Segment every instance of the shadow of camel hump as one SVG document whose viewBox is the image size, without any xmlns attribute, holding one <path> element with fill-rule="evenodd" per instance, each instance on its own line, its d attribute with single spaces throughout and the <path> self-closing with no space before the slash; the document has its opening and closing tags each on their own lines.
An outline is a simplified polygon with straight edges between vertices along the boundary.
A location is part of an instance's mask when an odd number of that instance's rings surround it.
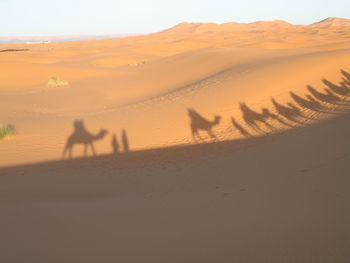
<svg viewBox="0 0 350 263">
<path fill-rule="evenodd" d="M 68 137 L 62 156 L 62 158 L 65 158 L 68 151 L 68 157 L 72 159 L 72 152 L 74 145 L 79 144 L 83 144 L 84 146 L 84 155 L 86 158 L 87 154 L 88 146 L 90 146 L 92 151 L 93 155 L 96 155 L 96 151 L 94 147 L 93 142 L 97 140 L 103 139 L 108 132 L 107 130 L 101 129 L 98 134 L 94 135 L 87 131 L 84 124 L 83 120 L 75 120 L 73 123 L 74 129 L 73 133 Z"/>
<path fill-rule="evenodd" d="M 188 114 L 190 118 L 190 125 L 193 139 L 197 140 L 195 139 L 197 138 L 202 139 L 199 134 L 199 130 L 203 130 L 207 132 L 210 137 L 215 139 L 216 137 L 214 133 L 213 135 L 212 128 L 220 123 L 221 118 L 222 117 L 217 115 L 215 116 L 213 121 L 208 120 L 203 117 L 193 109 L 189 108 L 191 109 L 188 109 Z"/>
</svg>

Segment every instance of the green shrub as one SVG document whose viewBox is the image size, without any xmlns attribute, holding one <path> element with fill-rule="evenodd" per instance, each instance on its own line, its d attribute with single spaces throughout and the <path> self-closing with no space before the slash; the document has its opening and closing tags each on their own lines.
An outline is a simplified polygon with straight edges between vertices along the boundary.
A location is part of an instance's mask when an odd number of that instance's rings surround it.
<svg viewBox="0 0 350 263">
<path fill-rule="evenodd" d="M 46 85 L 48 87 L 61 87 L 68 86 L 69 84 L 69 82 L 67 81 L 54 76 L 54 77 L 49 78 L 49 79 Z"/>
<path fill-rule="evenodd" d="M 4 139 L 7 136 L 9 136 L 14 134 L 14 126 L 10 125 L 0 125 L 0 140 Z"/>
</svg>

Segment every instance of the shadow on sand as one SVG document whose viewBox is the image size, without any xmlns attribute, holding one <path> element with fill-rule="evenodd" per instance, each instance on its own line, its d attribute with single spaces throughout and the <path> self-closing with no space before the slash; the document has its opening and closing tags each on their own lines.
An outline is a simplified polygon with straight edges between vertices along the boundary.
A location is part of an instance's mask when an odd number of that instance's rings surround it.
<svg viewBox="0 0 350 263">
<path fill-rule="evenodd" d="M 298 124 L 304 124 L 298 119 L 303 117 L 300 109 L 293 104 L 292 103 L 288 103 L 287 106 L 281 104 L 276 101 L 276 99 L 272 98 L 271 99 L 272 103 L 274 106 L 278 114 L 279 114 L 289 121 L 294 122 Z"/>
<path fill-rule="evenodd" d="M 89 145 L 91 149 L 94 156 L 95 154 L 96 156 L 96 151 L 94 146 L 94 142 L 98 140 L 100 140 L 104 138 L 108 132 L 107 130 L 103 129 L 100 130 L 97 134 L 93 134 L 88 131 L 85 127 L 83 120 L 74 120 L 73 125 L 74 129 L 72 134 L 68 137 L 66 143 L 62 156 L 62 158 L 65 158 L 68 152 L 68 158 L 72 158 L 72 153 L 74 145 L 80 144 L 84 145 L 84 155 L 86 158 Z"/>
<path fill-rule="evenodd" d="M 248 107 L 246 103 L 242 102 L 240 103 L 240 107 L 242 114 L 242 115 L 244 122 L 254 130 L 258 132 L 264 132 L 264 131 L 259 125 L 259 123 L 262 124 L 270 129 L 274 129 L 274 127 L 266 121 L 268 118 L 268 116 L 266 116 L 255 111 Z"/>
<path fill-rule="evenodd" d="M 219 158 L 222 156 L 232 155 L 255 145 L 259 145 L 278 140 L 284 140 L 285 136 L 301 134 L 294 129 L 287 130 L 266 136 L 252 137 L 243 127 L 242 133 L 250 138 L 245 138 L 223 141 L 214 141 L 210 143 L 181 145 L 152 149 L 131 151 L 123 154 L 106 154 L 95 156 L 68 159 L 7 167 L 0 167 L 0 174 L 3 176 L 15 175 L 38 176 L 36 175 L 55 176 L 68 175 L 78 173 L 82 176 L 93 175 L 104 175 L 117 176 L 126 169 L 131 169 L 136 172 L 149 166 L 159 167 L 164 175 L 168 173 L 163 169 L 165 163 L 169 163 L 190 164 L 192 160 L 203 158 L 207 160 L 211 158 Z M 65 189 L 62 193 L 56 192 L 51 194 L 67 197 L 67 194 L 76 195 L 73 189 L 69 194 L 69 188 Z M 110 192 L 104 192 L 109 190 L 103 187 L 102 195 L 115 194 L 115 189 L 111 186 Z M 311 129 L 323 125 L 322 121 L 303 128 L 304 129 Z M 335 118 L 342 118 L 344 115 L 348 120 L 350 117 L 349 112 L 343 115 Z M 86 196 L 91 195 L 91 188 L 86 189 Z"/>
<path fill-rule="evenodd" d="M 318 91 L 314 88 L 312 86 L 308 85 L 307 88 L 310 93 L 317 99 L 322 102 L 337 105 L 341 105 L 341 103 L 339 102 L 343 101 L 333 93 L 329 90 L 331 89 L 324 89 L 324 93 Z"/>
<path fill-rule="evenodd" d="M 319 91 L 309 85 L 306 87 L 309 94 L 306 94 L 305 97 L 300 96 L 291 90 L 290 96 L 296 104 L 289 102 L 285 105 L 278 102 L 275 98 L 271 98 L 272 105 L 274 110 L 272 112 L 269 108 L 265 107 L 261 109 L 261 113 L 250 108 L 246 103 L 242 102 L 240 104 L 240 109 L 242 113 L 242 120 L 247 126 L 256 132 L 262 134 L 270 134 L 266 129 L 267 128 L 272 131 L 277 129 L 273 125 L 269 123 L 269 120 L 273 120 L 289 128 L 297 128 L 305 125 L 305 120 L 318 120 L 310 115 L 312 114 L 307 115 L 302 111 L 331 114 L 335 115 L 341 113 L 336 110 L 335 107 L 340 106 L 346 106 L 350 104 L 345 99 L 350 96 L 350 74 L 344 70 L 341 70 L 342 80 L 339 85 L 333 83 L 326 79 L 322 79 L 323 84 L 328 87 L 324 89 L 324 93 Z M 233 128 L 237 130 L 242 136 L 247 137 L 252 136 L 250 131 L 239 123 L 233 116 L 231 120 Z"/>
<path fill-rule="evenodd" d="M 242 114 L 242 118 L 247 127 L 244 127 L 238 120 L 233 117 L 231 119 L 231 124 L 246 140 L 239 140 L 216 143 L 211 146 L 182 146 L 165 148 L 168 150 L 157 149 L 145 151 L 131 152 L 128 135 L 124 128 L 121 133 L 121 147 L 118 141 L 118 137 L 113 133 L 111 143 L 113 156 L 120 156 L 117 158 L 126 158 L 126 156 L 133 156 L 148 153 L 173 152 L 181 152 L 180 148 L 192 151 L 210 149 L 219 145 L 225 145 L 237 149 L 240 145 L 245 144 L 253 143 L 260 140 L 266 140 L 259 137 L 253 137 L 251 130 L 260 133 L 271 136 L 278 136 L 270 132 L 278 130 L 268 121 L 273 120 L 287 127 L 296 128 L 304 125 L 303 119 L 316 120 L 303 114 L 303 109 L 314 111 L 314 112 L 331 113 L 333 109 L 328 107 L 326 104 L 332 104 L 338 106 L 350 105 L 345 101 L 345 97 L 350 96 L 350 88 L 347 86 L 350 81 L 350 74 L 343 70 L 340 71 L 343 77 L 342 82 L 338 85 L 324 79 L 321 81 L 328 87 L 323 94 L 311 86 L 307 86 L 307 90 L 311 93 L 301 97 L 294 92 L 290 92 L 290 96 L 298 106 L 290 102 L 285 105 L 278 102 L 275 98 L 270 98 L 275 111 L 273 112 L 266 107 L 262 108 L 260 113 L 248 107 L 247 103 L 241 102 L 239 106 Z M 88 157 L 88 148 L 90 148 L 93 156 L 97 155 L 94 144 L 95 141 L 101 140 L 107 135 L 108 131 L 104 129 L 95 134 L 89 132 L 86 128 L 83 120 L 75 120 L 73 123 L 73 131 L 66 141 L 62 156 L 64 160 L 67 156 L 70 160 L 73 156 L 73 149 L 75 145 L 80 144 L 84 146 L 84 158 Z M 190 108 L 187 112 L 190 119 L 190 128 L 194 141 L 203 140 L 198 131 L 205 131 L 212 140 L 217 138 L 212 129 L 221 122 L 221 116 L 216 115 L 212 121 L 209 120 L 200 115 L 196 110 Z M 120 148 L 124 154 L 120 155 Z"/>
<path fill-rule="evenodd" d="M 240 134 L 246 137 L 252 137 L 251 133 L 250 133 L 244 128 L 232 117 L 231 120 L 233 127 L 238 130 Z"/>
<path fill-rule="evenodd" d="M 75 120 L 73 123 L 73 131 L 71 135 L 67 138 L 65 146 L 63 151 L 62 158 L 65 159 L 68 153 L 68 158 L 70 159 L 72 158 L 73 146 L 81 144 L 84 146 L 84 157 L 87 157 L 88 153 L 88 147 L 90 146 L 93 155 L 96 156 L 96 151 L 94 146 L 94 142 L 100 140 L 104 139 L 104 137 L 108 134 L 108 130 L 102 129 L 96 134 L 91 134 L 85 127 L 84 120 Z M 130 152 L 130 148 L 129 141 L 127 133 L 125 129 L 123 129 L 121 134 L 122 142 L 123 152 L 126 153 Z M 114 133 L 112 136 L 111 145 L 113 154 L 120 154 L 120 146 L 118 142 L 117 135 Z"/>
<path fill-rule="evenodd" d="M 290 92 L 290 95 L 293 100 L 302 108 L 305 108 L 314 111 L 322 113 L 327 113 L 326 109 L 328 108 L 324 106 L 319 102 L 317 101 L 312 96 L 308 95 L 304 98 L 300 96 L 293 92 Z"/>
<path fill-rule="evenodd" d="M 210 137 L 210 138 L 215 139 L 216 139 L 216 135 L 213 133 L 212 128 L 220 123 L 221 118 L 222 117 L 217 115 L 215 116 L 213 121 L 210 121 L 203 117 L 196 111 L 193 109 L 188 109 L 188 115 L 190 119 L 190 125 L 192 136 L 192 137 L 195 141 L 199 140 L 203 140 L 199 133 L 200 130 L 206 131 Z"/>
</svg>

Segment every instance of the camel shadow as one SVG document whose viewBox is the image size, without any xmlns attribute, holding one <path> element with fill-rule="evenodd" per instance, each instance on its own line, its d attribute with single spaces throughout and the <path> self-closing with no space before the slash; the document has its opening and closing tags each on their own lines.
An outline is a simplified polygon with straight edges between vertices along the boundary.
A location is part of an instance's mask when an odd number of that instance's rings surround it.
<svg viewBox="0 0 350 263">
<path fill-rule="evenodd" d="M 299 120 L 301 119 L 299 118 L 309 119 L 313 119 L 303 115 L 301 110 L 292 103 L 287 103 L 287 106 L 281 104 L 276 101 L 276 99 L 272 98 L 271 99 L 272 103 L 274 106 L 278 114 L 279 114 L 288 120 L 292 122 L 296 123 L 300 125 L 303 125 L 303 122 Z"/>
<path fill-rule="evenodd" d="M 257 132 L 260 133 L 260 132 L 267 133 L 257 124 L 259 123 L 263 124 L 267 127 L 272 130 L 276 128 L 270 124 L 266 121 L 270 116 L 268 115 L 261 114 L 249 108 L 246 103 L 242 102 L 240 104 L 240 111 L 241 109 L 243 119 L 245 123 Z"/>
<path fill-rule="evenodd" d="M 322 82 L 333 92 L 338 95 L 343 96 L 349 96 L 350 94 L 350 89 L 345 86 L 346 80 L 345 80 L 344 84 L 341 84 L 341 86 L 339 86 L 331 82 L 326 79 L 322 79 Z"/>
<path fill-rule="evenodd" d="M 262 115 L 266 117 L 266 118 L 270 118 L 277 121 L 278 123 L 279 121 L 279 123 L 291 128 L 295 128 L 295 126 L 291 124 L 288 123 L 281 118 L 277 115 L 273 113 L 267 108 L 263 108 L 262 111 Z"/>
<path fill-rule="evenodd" d="M 322 82 L 328 87 L 324 91 L 324 93 L 320 92 L 308 84 L 307 89 L 311 94 L 305 95 L 306 99 L 292 92 L 290 92 L 291 98 L 302 108 L 308 109 L 317 112 L 321 113 L 334 114 L 338 114 L 330 107 L 326 104 L 339 105 L 345 106 L 349 104 L 345 101 L 345 97 L 350 97 L 350 74 L 344 70 L 340 69 L 341 73 L 343 77 L 341 82 L 337 85 L 326 79 L 322 79 Z"/>
<path fill-rule="evenodd" d="M 343 105 L 339 102 L 341 102 L 341 99 L 335 95 L 329 89 L 325 89 L 323 90 L 327 93 L 322 93 L 318 91 L 314 88 L 312 86 L 308 85 L 307 88 L 308 90 L 312 95 L 313 96 L 320 101 L 325 103 L 337 105 Z"/>
<path fill-rule="evenodd" d="M 62 158 L 64 159 L 68 152 L 68 158 L 72 158 L 72 153 L 74 145 L 79 144 L 83 144 L 84 146 L 84 157 L 88 156 L 87 155 L 88 147 L 89 145 L 91 149 L 94 156 L 96 155 L 96 150 L 95 150 L 93 142 L 99 140 L 103 139 L 108 132 L 107 130 L 101 129 L 98 134 L 95 135 L 86 130 L 83 120 L 75 120 L 73 123 L 74 129 L 73 133 L 68 137 L 66 143 L 65 147 L 63 151 Z"/>
<path fill-rule="evenodd" d="M 203 140 L 199 133 L 200 130 L 206 131 L 208 134 L 212 139 L 216 139 L 216 135 L 212 132 L 212 128 L 220 123 L 221 119 L 221 116 L 216 115 L 213 121 L 210 121 L 201 116 L 200 114 L 193 109 L 188 109 L 188 115 L 190 119 L 190 125 L 192 136 L 192 137 L 196 142 L 199 138 L 199 140 Z"/>
<path fill-rule="evenodd" d="M 321 103 L 316 100 L 310 95 L 306 95 L 306 98 L 302 98 L 302 97 L 293 92 L 289 92 L 291 97 L 300 107 L 312 110 L 318 112 L 325 113 L 329 113 L 326 111 L 327 107 L 323 106 Z"/>
</svg>

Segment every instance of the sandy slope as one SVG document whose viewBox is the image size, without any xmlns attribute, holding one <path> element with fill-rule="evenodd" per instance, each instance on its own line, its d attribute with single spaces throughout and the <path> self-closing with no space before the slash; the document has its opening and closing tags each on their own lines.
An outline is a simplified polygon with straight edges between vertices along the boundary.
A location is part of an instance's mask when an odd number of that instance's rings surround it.
<svg viewBox="0 0 350 263">
<path fill-rule="evenodd" d="M 307 92 L 306 86 L 310 85 L 320 91 L 327 87 L 321 80 L 325 78 L 336 84 L 342 81 L 341 69 L 347 70 L 349 66 L 350 49 L 323 50 L 307 49 L 278 50 L 223 48 L 218 47 L 195 50 L 159 59 L 138 67 L 123 67 L 117 70 L 87 70 L 89 77 L 75 81 L 74 78 L 83 77 L 84 68 L 79 76 L 73 76 L 70 87 L 50 88 L 43 86 L 15 92 L 4 91 L 1 115 L 2 122 L 15 124 L 19 135 L 2 142 L 2 149 L 7 153 L 0 162 L 6 164 L 53 159 L 60 157 L 66 138 L 72 131 L 72 121 L 83 118 L 88 130 L 94 133 L 103 128 L 119 135 L 122 128 L 126 129 L 133 149 L 148 148 L 191 142 L 191 137 L 187 108 L 193 108 L 207 118 L 212 119 L 215 114 L 222 116 L 222 121 L 216 128 L 217 132 L 231 129 L 231 116 L 242 122 L 242 113 L 238 104 L 243 101 L 254 110 L 259 111 L 265 107 L 276 113 L 276 109 L 271 102 L 271 96 L 283 104 L 293 101 L 288 93 L 292 91 L 303 97 Z M 96 146 L 99 153 L 111 152 L 110 133 L 107 139 L 97 142 Z M 222 139 L 238 136 L 230 132 L 221 132 Z M 282 129 L 287 127 L 277 124 L 276 128 Z M 74 75 L 75 70 L 64 69 Z M 77 147 L 77 152 L 81 154 L 81 148 Z"/>
<path fill-rule="evenodd" d="M 47 163 L 0 169 L 1 211 L 2 233 L 0 243 L 3 249 L 0 259 L 5 262 L 116 262 L 326 262 L 347 262 L 349 255 L 349 190 L 349 126 L 350 116 L 348 112 L 343 116 L 306 128 L 267 137 L 236 141 L 136 152 L 120 156 L 109 155 L 88 159 Z"/>
<path fill-rule="evenodd" d="M 348 20 L 332 18 L 309 26 L 296 26 L 280 21 L 245 24 L 231 23 L 221 25 L 185 23 L 155 34 L 117 39 L 31 45 L 29 51 L 0 52 L 0 123 L 16 125 L 16 135 L 1 141 L 0 175 L 0 205 L 4 215 L 0 220 L 1 230 L 0 247 L 6 247 L 0 258 L 4 262 L 222 262 L 347 262 L 348 255 L 345 249 L 349 244 L 348 182 L 349 122 L 350 66 L 350 28 Z M 99 157 L 59 161 L 68 137 L 73 131 L 74 121 L 83 119 L 88 132 L 97 134 L 101 128 L 110 132 L 94 144 Z M 200 121 L 210 125 L 215 115 L 221 116 L 220 123 L 213 126 L 214 140 L 201 130 L 202 140 L 194 141 L 191 135 L 189 108 L 211 121 Z M 120 144 L 122 128 L 126 130 L 132 151 L 128 154 L 110 155 L 112 135 L 116 133 Z M 70 82 L 68 87 L 46 87 L 46 82 L 54 75 Z M 73 151 L 74 158 L 83 156 L 83 147 L 77 145 Z M 0 45 L 0 50 L 26 48 L 19 45 Z"/>
</svg>

